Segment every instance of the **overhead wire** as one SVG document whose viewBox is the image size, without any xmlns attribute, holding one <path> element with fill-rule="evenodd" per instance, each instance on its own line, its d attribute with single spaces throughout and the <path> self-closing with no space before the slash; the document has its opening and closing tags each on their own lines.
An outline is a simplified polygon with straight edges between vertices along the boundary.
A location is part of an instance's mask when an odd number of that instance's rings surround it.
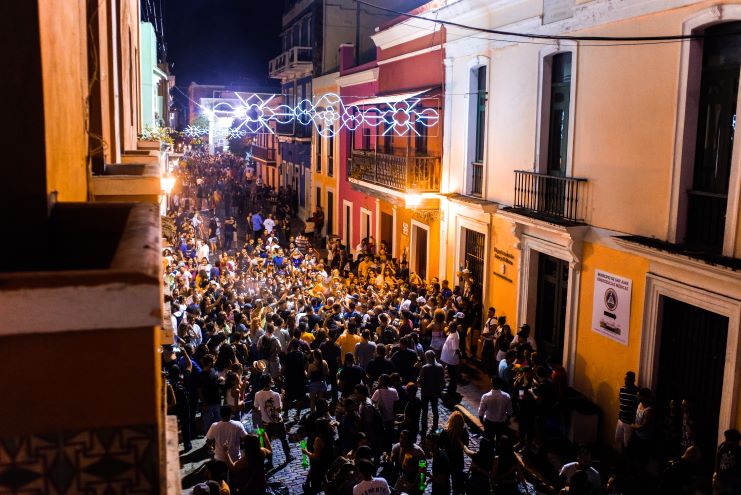
<svg viewBox="0 0 741 495">
<path fill-rule="evenodd" d="M 395 14 L 399 16 L 416 19 L 469 30 L 502 36 L 521 38 L 543 39 L 554 41 L 594 41 L 637 42 L 633 44 L 656 44 L 656 42 L 681 42 L 689 40 L 715 37 L 741 35 L 741 31 L 737 32 L 714 35 L 707 35 L 703 33 L 698 33 L 675 35 L 635 36 L 619 36 L 555 35 L 535 33 L 524 33 L 479 27 L 446 20 L 434 19 L 424 16 L 401 11 L 382 6 L 363 0 L 352 0 L 357 3 Z"/>
</svg>

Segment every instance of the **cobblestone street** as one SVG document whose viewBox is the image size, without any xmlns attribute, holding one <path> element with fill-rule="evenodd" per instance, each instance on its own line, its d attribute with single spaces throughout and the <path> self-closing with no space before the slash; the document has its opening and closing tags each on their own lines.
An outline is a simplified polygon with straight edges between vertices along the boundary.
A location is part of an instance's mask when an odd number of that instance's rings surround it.
<svg viewBox="0 0 741 495">
<path fill-rule="evenodd" d="M 303 494 L 302 485 L 306 479 L 307 470 L 301 466 L 301 454 L 299 442 L 291 443 L 291 453 L 294 458 L 289 464 L 285 465 L 285 457 L 278 441 L 273 441 L 274 463 L 276 469 L 268 481 L 281 481 L 287 485 L 291 495 Z M 201 468 L 210 457 L 205 445 L 205 439 L 201 437 L 193 441 L 193 450 L 181 456 L 181 471 L 183 483 L 183 493 L 189 495 L 191 487 L 206 479 Z M 483 387 L 489 378 L 479 373 L 472 373 L 464 377 L 470 381 L 465 385 L 459 385 L 458 391 L 462 396 L 461 404 L 471 415 L 476 416 L 478 404 L 481 394 L 485 391 Z M 444 426 L 453 410 L 439 404 L 439 427 Z M 469 447 L 474 450 L 478 449 L 479 436 L 472 430 Z M 248 432 L 253 431 L 251 413 L 243 416 L 243 423 Z M 297 424 L 291 424 L 290 432 L 296 432 Z M 428 427 L 432 426 L 432 413 L 428 419 Z M 465 457 L 467 470 L 471 459 Z M 425 493 L 432 493 L 429 485 Z"/>
</svg>

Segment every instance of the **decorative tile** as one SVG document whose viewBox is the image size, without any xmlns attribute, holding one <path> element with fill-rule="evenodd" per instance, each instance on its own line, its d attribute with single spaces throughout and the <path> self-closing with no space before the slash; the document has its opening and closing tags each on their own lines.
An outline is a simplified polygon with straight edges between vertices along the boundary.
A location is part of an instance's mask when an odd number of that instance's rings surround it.
<svg viewBox="0 0 741 495">
<path fill-rule="evenodd" d="M 157 431 L 155 426 L 132 426 L 120 428 L 109 428 L 76 432 L 62 432 L 50 435 L 33 435 L 5 438 L 0 438 L 0 495 L 69 495 L 81 493 L 91 495 L 156 493 L 158 489 L 159 467 L 157 441 Z"/>
</svg>

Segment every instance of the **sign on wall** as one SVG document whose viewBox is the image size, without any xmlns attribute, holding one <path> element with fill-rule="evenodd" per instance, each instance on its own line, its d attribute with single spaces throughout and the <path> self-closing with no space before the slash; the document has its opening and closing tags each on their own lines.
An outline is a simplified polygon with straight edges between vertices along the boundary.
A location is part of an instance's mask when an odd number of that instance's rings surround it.
<svg viewBox="0 0 741 495">
<path fill-rule="evenodd" d="M 623 344 L 628 345 L 632 281 L 613 274 L 597 270 L 595 274 L 592 329 Z"/>
</svg>

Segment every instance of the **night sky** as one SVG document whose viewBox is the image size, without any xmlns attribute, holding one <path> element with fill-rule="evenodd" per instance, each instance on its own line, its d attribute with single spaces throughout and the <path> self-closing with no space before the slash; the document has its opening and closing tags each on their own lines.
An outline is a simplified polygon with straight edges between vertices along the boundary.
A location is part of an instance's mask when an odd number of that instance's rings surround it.
<svg viewBox="0 0 741 495">
<path fill-rule="evenodd" d="M 185 89 L 190 82 L 224 84 L 237 84 L 259 87 L 278 84 L 268 79 L 268 61 L 279 54 L 282 7 L 282 0 L 142 0 L 142 19 L 148 19 L 147 12 L 164 12 L 164 37 L 167 43 L 167 58 L 178 87 Z"/>
</svg>

